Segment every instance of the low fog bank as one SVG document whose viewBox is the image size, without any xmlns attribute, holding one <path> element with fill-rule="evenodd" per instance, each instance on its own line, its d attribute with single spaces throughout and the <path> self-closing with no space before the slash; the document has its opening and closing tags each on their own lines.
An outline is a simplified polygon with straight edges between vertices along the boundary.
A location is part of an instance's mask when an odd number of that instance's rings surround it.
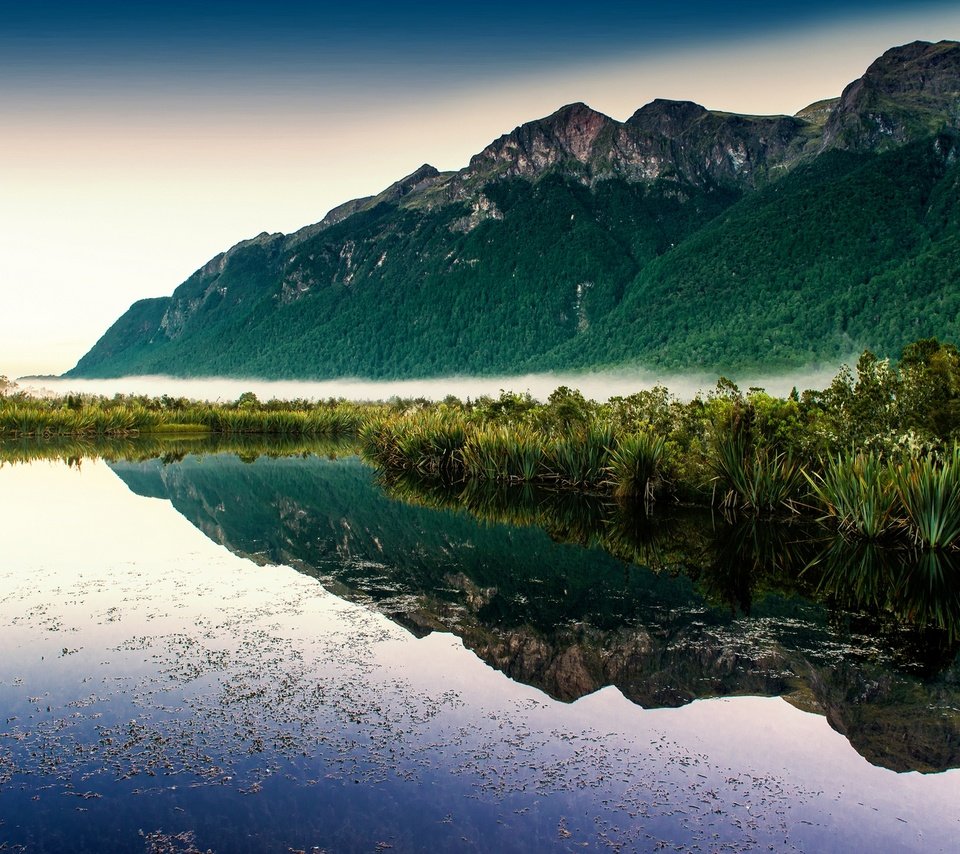
<svg viewBox="0 0 960 854">
<path fill-rule="evenodd" d="M 75 379 L 25 378 L 18 381 L 21 389 L 39 396 L 86 393 L 110 396 L 118 394 L 183 397 L 192 399 L 224 402 L 236 400 L 243 392 L 252 391 L 263 401 L 271 399 L 317 399 L 340 398 L 357 401 L 384 400 L 394 397 L 440 400 L 449 395 L 464 399 L 483 395 L 498 396 L 501 390 L 530 394 L 538 400 L 544 401 L 554 389 L 562 385 L 577 389 L 587 398 L 604 401 L 614 396 L 626 396 L 659 384 L 665 386 L 680 399 L 687 400 L 716 388 L 717 376 L 685 374 L 665 375 L 637 370 L 621 371 L 575 374 L 550 373 L 495 377 L 453 377 L 417 380 L 375 381 L 356 379 L 309 381 L 219 378 L 184 379 L 162 376 L 135 376 L 112 379 Z M 759 387 L 774 395 L 785 396 L 793 389 L 822 389 L 829 385 L 839 369 L 839 365 L 831 368 L 811 369 L 773 375 L 747 374 L 729 376 L 744 391 L 751 387 Z"/>
</svg>

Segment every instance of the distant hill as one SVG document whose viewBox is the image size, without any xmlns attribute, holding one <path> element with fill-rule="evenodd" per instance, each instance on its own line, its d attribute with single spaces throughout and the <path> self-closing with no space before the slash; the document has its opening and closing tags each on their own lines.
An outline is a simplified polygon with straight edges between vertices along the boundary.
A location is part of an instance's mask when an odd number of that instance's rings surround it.
<svg viewBox="0 0 960 854">
<path fill-rule="evenodd" d="M 100 377 L 150 373 L 288 378 L 364 377 L 385 378 L 498 373 L 633 365 L 716 371 L 749 368 L 787 368 L 840 358 L 865 347 L 894 356 L 905 343 L 927 335 L 960 341 L 960 43 L 917 43 L 890 49 L 836 99 L 815 103 L 794 116 L 756 117 L 714 112 L 690 102 L 655 100 L 621 123 L 578 103 L 521 126 L 491 143 L 458 172 L 441 173 L 427 164 L 374 197 L 350 201 L 293 235 L 260 234 L 211 259 L 168 297 L 138 301 L 113 325 L 67 376 Z"/>
</svg>

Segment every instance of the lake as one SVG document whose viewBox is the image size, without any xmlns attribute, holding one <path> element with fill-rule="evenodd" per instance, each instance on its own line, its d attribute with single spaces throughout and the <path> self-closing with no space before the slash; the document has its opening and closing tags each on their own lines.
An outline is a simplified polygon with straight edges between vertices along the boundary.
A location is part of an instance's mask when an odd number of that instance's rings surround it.
<svg viewBox="0 0 960 854">
<path fill-rule="evenodd" d="M 593 497 L 522 490 L 461 490 L 380 478 L 343 444 L 174 441 L 160 456 L 130 440 L 96 446 L 5 443 L 0 478 L 4 558 L 0 567 L 0 699 L 0 848 L 26 852 L 519 851 L 955 850 L 960 823 L 960 597 L 955 559 L 884 554 L 816 540 L 801 528 L 745 524 L 662 507 L 652 517 Z"/>
</svg>

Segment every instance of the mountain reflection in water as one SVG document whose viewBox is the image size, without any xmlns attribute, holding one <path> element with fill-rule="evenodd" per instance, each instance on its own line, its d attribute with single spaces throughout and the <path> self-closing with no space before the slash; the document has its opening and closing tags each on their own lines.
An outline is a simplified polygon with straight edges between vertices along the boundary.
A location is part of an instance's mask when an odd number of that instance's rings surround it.
<svg viewBox="0 0 960 854">
<path fill-rule="evenodd" d="M 449 630 L 492 667 L 568 702 L 612 684 L 641 707 L 673 707 L 701 698 L 731 695 L 782 696 L 798 708 L 822 714 L 871 763 L 898 771 L 937 771 L 960 766 L 960 671 L 957 665 L 957 629 L 960 624 L 960 577 L 953 554 L 911 554 L 829 540 L 799 524 L 730 522 L 703 512 L 657 508 L 654 514 L 597 497 L 524 488 L 452 488 L 406 480 L 383 480 L 341 446 L 269 448 L 270 457 L 252 444 L 228 454 L 167 452 L 163 458 L 112 462 L 111 467 L 136 494 L 165 499 L 212 540 L 261 564 L 285 563 L 317 578 L 336 595 L 375 607 L 417 635 Z"/>
</svg>

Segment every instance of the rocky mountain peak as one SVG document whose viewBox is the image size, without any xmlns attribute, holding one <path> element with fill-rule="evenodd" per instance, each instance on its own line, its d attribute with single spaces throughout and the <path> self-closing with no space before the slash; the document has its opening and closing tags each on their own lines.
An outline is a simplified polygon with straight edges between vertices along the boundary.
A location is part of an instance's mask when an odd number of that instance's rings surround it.
<svg viewBox="0 0 960 854">
<path fill-rule="evenodd" d="M 554 166 L 564 163 L 587 164 L 595 156 L 599 140 L 605 131 L 618 125 L 614 120 L 580 102 L 564 106 L 547 117 L 523 124 L 496 140 L 471 159 L 469 171 L 476 175 L 495 173 L 506 176 L 533 177 Z"/>
<path fill-rule="evenodd" d="M 562 107 L 542 122 L 550 130 L 563 150 L 582 163 L 588 162 L 593 153 L 593 145 L 603 130 L 616 124 L 614 120 L 580 102 Z"/>
<path fill-rule="evenodd" d="M 741 190 L 755 187 L 784 173 L 800 162 L 832 147 L 881 150 L 942 129 L 945 115 L 955 116 L 954 124 L 960 127 L 960 44 L 916 42 L 886 51 L 839 98 L 816 102 L 795 115 L 754 116 L 712 111 L 693 101 L 654 99 L 621 123 L 581 102 L 568 103 L 548 116 L 524 123 L 490 143 L 457 173 L 441 174 L 427 164 L 364 204 L 386 201 L 417 206 L 455 201 L 472 203 L 477 212 L 480 189 L 487 181 L 516 177 L 535 180 L 554 170 L 588 184 L 613 177 L 638 182 L 676 180 L 696 186 L 722 185 Z"/>
<path fill-rule="evenodd" d="M 388 187 L 374 198 L 378 201 L 397 201 L 412 193 L 425 189 L 435 183 L 442 173 L 430 164 L 424 164 L 413 172 Z"/>
<path fill-rule="evenodd" d="M 671 137 L 678 136 L 686 131 L 693 125 L 708 115 L 708 110 L 699 104 L 689 101 L 678 101 L 663 99 L 656 99 L 639 109 L 627 120 L 627 124 L 633 126 L 643 133 Z"/>
<path fill-rule="evenodd" d="M 960 42 L 942 41 L 937 43 L 915 42 L 890 49 L 869 66 L 864 75 L 847 86 L 825 128 L 822 148 L 843 148 L 855 150 L 883 150 L 936 131 L 947 125 L 957 127 L 960 123 Z"/>
<path fill-rule="evenodd" d="M 942 41 L 935 43 L 917 41 L 888 50 L 871 64 L 861 79 L 868 85 L 890 93 L 923 92 L 932 95 L 956 96 L 960 79 L 960 42 Z"/>
<path fill-rule="evenodd" d="M 540 125 L 547 128 L 560 135 L 583 134 L 612 122 L 613 120 L 582 102 L 576 102 L 562 106 L 549 116 L 540 120 L 528 123 L 528 125 Z"/>
</svg>

